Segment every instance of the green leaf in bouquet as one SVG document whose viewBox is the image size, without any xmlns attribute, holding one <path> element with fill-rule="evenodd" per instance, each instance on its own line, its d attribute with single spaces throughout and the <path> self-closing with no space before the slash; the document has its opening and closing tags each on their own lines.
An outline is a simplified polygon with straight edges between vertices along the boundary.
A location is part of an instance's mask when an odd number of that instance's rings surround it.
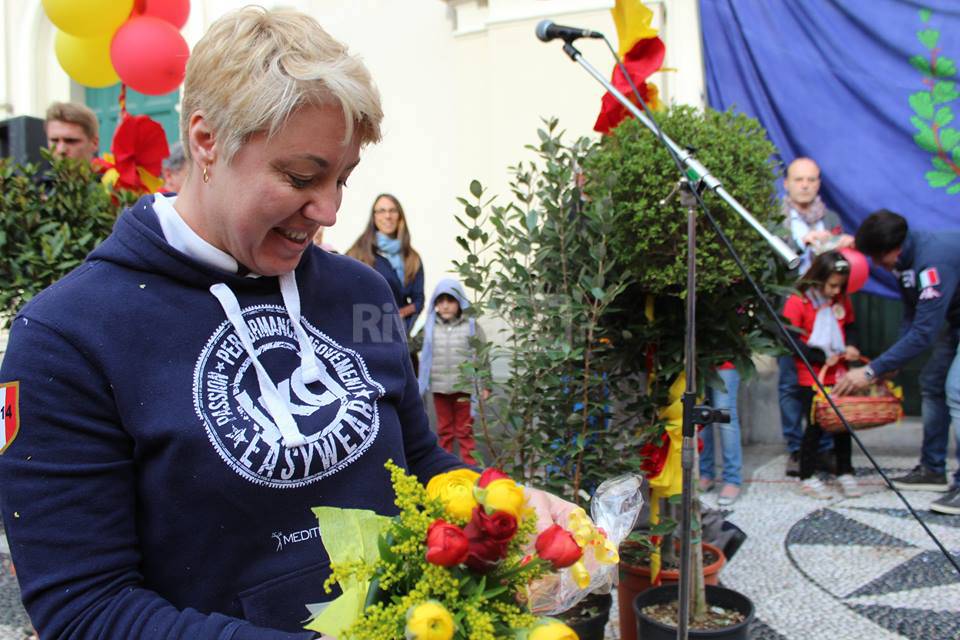
<svg viewBox="0 0 960 640">
<path fill-rule="evenodd" d="M 390 523 L 390 519 L 368 510 L 344 509 L 329 507 L 316 507 L 312 510 L 317 518 L 323 544 L 332 564 L 362 561 L 371 565 L 380 558 L 378 542 L 381 534 Z M 311 619 L 305 629 L 337 637 L 363 613 L 370 580 L 361 581 L 354 578 L 340 584 L 342 594 Z"/>
</svg>

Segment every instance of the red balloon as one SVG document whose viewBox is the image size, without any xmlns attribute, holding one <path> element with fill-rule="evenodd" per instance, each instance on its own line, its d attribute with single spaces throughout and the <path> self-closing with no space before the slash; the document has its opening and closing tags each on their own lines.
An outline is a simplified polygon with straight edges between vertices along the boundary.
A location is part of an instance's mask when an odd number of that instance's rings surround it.
<svg viewBox="0 0 960 640">
<path fill-rule="evenodd" d="M 840 252 L 850 264 L 850 274 L 847 285 L 847 292 L 852 293 L 861 289 L 866 282 L 869 276 L 869 267 L 867 259 L 861 252 L 851 248 L 842 248 Z"/>
<path fill-rule="evenodd" d="M 110 49 L 111 61 L 121 80 L 131 88 L 141 93 L 151 95 L 161 95 L 175 90 L 183 80 L 189 52 L 188 45 L 175 27 L 168 22 L 152 16 L 132 17 L 118 29 L 112 40 Z"/>
<path fill-rule="evenodd" d="M 135 6 L 133 12 L 133 16 L 149 16 L 159 18 L 171 24 L 179 30 L 185 25 L 189 16 L 190 8 L 190 0 L 136 0 Z"/>
</svg>

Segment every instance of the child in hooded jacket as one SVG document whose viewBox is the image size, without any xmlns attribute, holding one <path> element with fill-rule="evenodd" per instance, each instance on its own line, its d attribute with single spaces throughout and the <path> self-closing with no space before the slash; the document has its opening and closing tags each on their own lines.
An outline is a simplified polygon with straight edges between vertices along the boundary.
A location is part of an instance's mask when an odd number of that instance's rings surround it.
<svg viewBox="0 0 960 640">
<path fill-rule="evenodd" d="M 438 423 L 437 429 L 439 445 L 453 454 L 455 442 L 459 445 L 459 455 L 466 464 L 477 464 L 472 454 L 476 447 L 473 431 L 472 403 L 470 394 L 462 391 L 459 383 L 461 364 L 474 357 L 470 344 L 470 337 L 475 336 L 484 341 L 484 333 L 474 318 L 464 318 L 463 311 L 470 306 L 460 283 L 454 279 L 444 279 L 438 284 L 431 297 L 425 326 L 419 373 L 420 393 L 432 392 Z"/>
</svg>

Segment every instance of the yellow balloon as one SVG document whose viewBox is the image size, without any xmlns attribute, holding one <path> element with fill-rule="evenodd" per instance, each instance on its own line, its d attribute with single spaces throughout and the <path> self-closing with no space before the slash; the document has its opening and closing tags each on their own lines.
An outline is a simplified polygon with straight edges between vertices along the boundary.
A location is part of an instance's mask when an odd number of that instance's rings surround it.
<svg viewBox="0 0 960 640">
<path fill-rule="evenodd" d="M 61 31 L 79 37 L 111 37 L 119 26 L 128 19 L 134 4 L 134 0 L 42 0 L 43 7 L 51 22 Z"/>
<path fill-rule="evenodd" d="M 109 86 L 119 82 L 119 78 L 112 64 L 110 57 L 111 36 L 95 38 L 79 38 L 61 31 L 56 31 L 54 45 L 56 56 L 61 66 L 71 78 L 81 85 L 93 88 L 100 88 Z"/>
</svg>

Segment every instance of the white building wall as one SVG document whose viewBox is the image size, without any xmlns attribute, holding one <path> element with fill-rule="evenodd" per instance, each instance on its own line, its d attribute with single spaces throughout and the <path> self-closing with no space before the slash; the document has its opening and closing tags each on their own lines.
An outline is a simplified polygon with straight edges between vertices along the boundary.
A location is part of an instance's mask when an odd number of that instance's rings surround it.
<svg viewBox="0 0 960 640">
<path fill-rule="evenodd" d="M 338 224 L 324 238 L 344 252 L 365 226 L 373 196 L 383 190 L 397 194 L 408 214 L 414 245 L 423 254 L 428 292 L 461 253 L 454 239 L 459 230 L 451 215 L 459 210 L 455 198 L 466 194 L 470 179 L 478 178 L 495 193 L 506 194 L 507 167 L 529 157 L 523 146 L 535 142 L 541 116 L 557 116 L 570 137 L 591 134 L 603 89 L 563 53 L 559 42 L 543 44 L 534 35 L 534 27 L 541 18 L 601 31 L 615 41 L 616 33 L 609 11 L 614 0 L 290 0 L 274 2 L 260 0 L 264 6 L 289 6 L 308 12 L 366 61 L 383 95 L 385 115 L 383 144 L 367 149 L 347 189 Z M 62 72 L 53 53 L 53 28 L 43 13 L 40 0 L 0 0 L 3 37 L 0 70 L 0 117 L 25 114 L 41 117 L 50 101 L 82 98 L 83 91 Z M 665 66 L 675 70 L 654 76 L 666 101 L 701 105 L 704 89 L 697 0 L 662 0 L 649 3 L 668 49 Z M 247 4 L 245 0 L 193 0 L 191 16 L 182 33 L 192 47 L 210 23 L 228 10 Z M 577 45 L 589 61 L 606 74 L 613 70 L 609 52 L 600 40 L 580 40 Z"/>
</svg>

